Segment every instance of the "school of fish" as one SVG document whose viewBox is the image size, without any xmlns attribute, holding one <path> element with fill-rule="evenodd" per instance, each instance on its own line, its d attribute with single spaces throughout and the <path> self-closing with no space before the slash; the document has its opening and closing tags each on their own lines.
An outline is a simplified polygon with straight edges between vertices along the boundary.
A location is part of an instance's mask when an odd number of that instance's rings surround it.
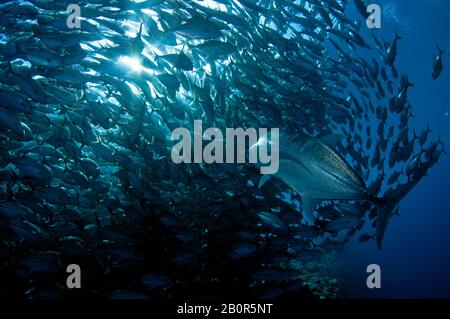
<svg viewBox="0 0 450 319">
<path fill-rule="evenodd" d="M 219 298 L 239 295 L 266 298 L 313 295 L 331 297 L 322 285 L 309 282 L 305 271 L 333 252 L 340 252 L 355 235 L 362 242 L 374 240 L 380 249 L 390 219 L 401 211 L 399 204 L 446 151 L 440 139 L 433 140 L 430 127 L 418 133 L 409 127 L 414 110 L 407 97 L 414 85 L 396 67 L 396 56 L 401 53 L 401 37 L 396 35 L 387 42 L 365 26 L 366 4 L 361 0 L 98 0 L 80 1 L 80 28 L 69 28 L 67 8 L 74 0 L 0 1 L 0 296 L 24 296 L 28 298 L 117 298 L 121 299 L 198 297 Z M 193 120 L 202 120 L 205 126 L 223 128 L 280 127 L 280 171 L 269 180 L 263 179 L 253 164 L 176 164 L 171 161 L 171 131 L 179 127 L 192 128 Z M 67 290 L 65 270 L 68 264 L 79 264 L 83 271 L 83 291 Z M 444 52 L 440 50 L 433 63 L 432 77 L 437 79 L 443 70 Z M 360 234 L 360 228 L 369 223 L 373 232 Z M 356 8 L 361 15 L 351 18 L 348 7 Z"/>
</svg>

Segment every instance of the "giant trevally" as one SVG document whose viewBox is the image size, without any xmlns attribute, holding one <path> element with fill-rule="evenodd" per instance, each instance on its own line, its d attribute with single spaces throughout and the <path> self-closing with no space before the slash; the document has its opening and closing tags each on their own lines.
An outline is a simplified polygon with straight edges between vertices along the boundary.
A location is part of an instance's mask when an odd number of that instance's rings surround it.
<svg viewBox="0 0 450 319">
<path fill-rule="evenodd" d="M 307 222 L 311 224 L 314 223 L 313 213 L 318 203 L 325 200 L 366 200 L 381 203 L 382 200 L 370 194 L 366 186 L 363 181 L 358 175 L 349 165 L 333 148 L 344 137 L 338 134 L 327 135 L 321 138 L 317 138 L 304 135 L 296 135 L 280 134 L 279 145 L 279 170 L 274 175 L 300 194 L 302 198 L 303 211 L 303 215 Z M 267 143 L 268 135 L 263 135 L 254 146 Z M 269 175 L 265 175 L 261 181 L 260 186 L 266 181 Z"/>
</svg>

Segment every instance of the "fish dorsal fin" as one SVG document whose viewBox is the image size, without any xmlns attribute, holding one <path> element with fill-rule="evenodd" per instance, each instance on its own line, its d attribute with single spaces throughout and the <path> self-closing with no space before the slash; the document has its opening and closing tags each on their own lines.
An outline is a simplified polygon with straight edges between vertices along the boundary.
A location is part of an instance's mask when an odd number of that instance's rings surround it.
<svg viewBox="0 0 450 319">
<path fill-rule="evenodd" d="M 303 212 L 303 216 L 307 222 L 307 223 L 311 225 L 314 224 L 314 216 L 313 214 L 317 205 L 318 201 L 310 196 L 306 195 L 303 195 L 302 198 Z"/>
<path fill-rule="evenodd" d="M 328 146 L 332 148 L 333 148 L 341 141 L 345 138 L 345 136 L 341 134 L 330 134 L 319 138 L 319 140 Z"/>
<path fill-rule="evenodd" d="M 258 184 L 258 189 L 260 189 L 271 177 L 271 175 L 263 175 L 260 180 Z"/>
</svg>

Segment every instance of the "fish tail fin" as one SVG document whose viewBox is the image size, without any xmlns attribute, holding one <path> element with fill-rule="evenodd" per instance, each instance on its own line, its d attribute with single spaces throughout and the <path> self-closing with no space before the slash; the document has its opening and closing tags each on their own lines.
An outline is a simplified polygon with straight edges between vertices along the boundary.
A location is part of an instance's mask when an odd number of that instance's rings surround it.
<svg viewBox="0 0 450 319">
<path fill-rule="evenodd" d="M 12 161 L 9 151 L 7 151 L 2 154 L 5 159 L 6 159 L 8 163 L 11 163 Z"/>
<path fill-rule="evenodd" d="M 142 34 L 143 26 L 143 22 L 141 21 L 138 33 L 136 37 L 136 38 L 140 38 Z"/>
<path fill-rule="evenodd" d="M 76 97 L 76 106 L 78 106 L 79 102 L 86 101 L 88 101 L 86 93 L 86 88 L 84 84 L 83 84 L 80 89 L 81 91 L 81 95 Z M 110 97 L 106 97 L 107 100 Z"/>
<path fill-rule="evenodd" d="M 47 159 L 45 155 L 41 155 L 41 159 L 43 164 L 46 165 L 48 165 L 48 163 Z"/>
<path fill-rule="evenodd" d="M 395 35 L 396 39 L 401 40 L 404 38 L 399 35 L 398 35 L 397 31 Z"/>
<path fill-rule="evenodd" d="M 69 172 L 68 164 L 67 166 L 68 162 L 66 157 L 64 157 L 64 169 L 63 174 L 65 174 L 68 170 Z"/>
<path fill-rule="evenodd" d="M 442 144 L 441 143 L 442 147 L 441 153 L 445 154 L 446 156 L 447 154 L 447 149 L 446 151 L 445 146 L 446 145 Z"/>
<path fill-rule="evenodd" d="M 443 144 L 441 137 L 441 134 L 439 134 L 438 137 L 438 142 L 437 140 L 438 145 L 444 146 L 444 142 Z"/>
<path fill-rule="evenodd" d="M 446 52 L 440 48 L 440 47 L 436 42 L 435 45 L 439 53 L 442 54 Z"/>
<path fill-rule="evenodd" d="M 389 221 L 391 217 L 398 214 L 398 202 L 393 203 L 387 200 L 383 199 L 383 204 L 378 205 L 377 209 L 376 224 L 376 232 L 375 237 L 378 249 L 381 250 L 382 248 L 382 244 L 384 237 Z"/>
<path fill-rule="evenodd" d="M 410 82 L 408 77 L 406 74 L 403 78 L 403 82 L 405 87 L 414 87 L 414 84 Z"/>
<path fill-rule="evenodd" d="M 381 250 L 384 237 L 387 226 L 389 221 L 391 217 L 398 214 L 398 201 L 388 197 L 380 197 L 373 195 L 369 195 L 369 200 L 376 204 L 375 208 L 377 213 L 375 222 L 376 228 L 376 232 L 374 237 L 376 241 L 378 250 Z"/>
<path fill-rule="evenodd" d="M 101 235 L 100 231 L 102 227 L 100 219 L 99 219 L 97 211 L 96 210 L 94 211 L 95 223 L 97 227 L 99 237 L 102 238 L 102 235 Z"/>
<path fill-rule="evenodd" d="M 111 88 L 107 85 L 105 87 L 107 91 L 107 93 L 105 97 L 105 100 L 107 100 L 112 96 L 113 96 L 114 93 Z"/>
<path fill-rule="evenodd" d="M 11 180 L 8 185 L 8 189 L 11 189 L 20 179 L 20 178 L 14 170 L 12 170 L 12 176 L 13 176 Z"/>
</svg>

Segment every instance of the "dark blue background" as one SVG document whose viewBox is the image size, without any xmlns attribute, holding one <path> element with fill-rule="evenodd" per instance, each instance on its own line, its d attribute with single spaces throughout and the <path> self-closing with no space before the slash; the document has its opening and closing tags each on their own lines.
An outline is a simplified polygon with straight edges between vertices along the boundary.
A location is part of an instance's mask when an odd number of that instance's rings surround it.
<svg viewBox="0 0 450 319">
<path fill-rule="evenodd" d="M 400 204 L 400 217 L 394 217 L 388 227 L 382 250 L 378 251 L 374 243 L 360 244 L 356 239 L 347 247 L 342 257 L 347 268 L 345 272 L 349 284 L 348 288 L 350 296 L 374 298 L 450 298 L 450 155 L 443 155 L 440 162 Z M 386 6 L 392 2 L 397 9 L 395 16 L 384 14 L 382 28 L 376 32 L 390 41 L 397 31 L 404 39 L 399 42 L 399 53 L 397 64 L 399 71 L 408 74 L 410 81 L 416 85 L 410 91 L 409 99 L 414 108 L 415 118 L 412 125 L 420 131 L 429 123 L 435 140 L 439 134 L 449 149 L 450 139 L 450 90 L 450 0 L 398 0 L 394 2 L 388 1 L 371 1 L 381 5 L 387 14 Z M 372 263 L 381 265 L 382 281 L 382 288 L 370 290 L 366 286 L 366 266 Z M 431 78 L 432 57 L 437 51 L 435 43 L 439 44 L 446 52 L 443 75 L 436 81 Z"/>
</svg>

